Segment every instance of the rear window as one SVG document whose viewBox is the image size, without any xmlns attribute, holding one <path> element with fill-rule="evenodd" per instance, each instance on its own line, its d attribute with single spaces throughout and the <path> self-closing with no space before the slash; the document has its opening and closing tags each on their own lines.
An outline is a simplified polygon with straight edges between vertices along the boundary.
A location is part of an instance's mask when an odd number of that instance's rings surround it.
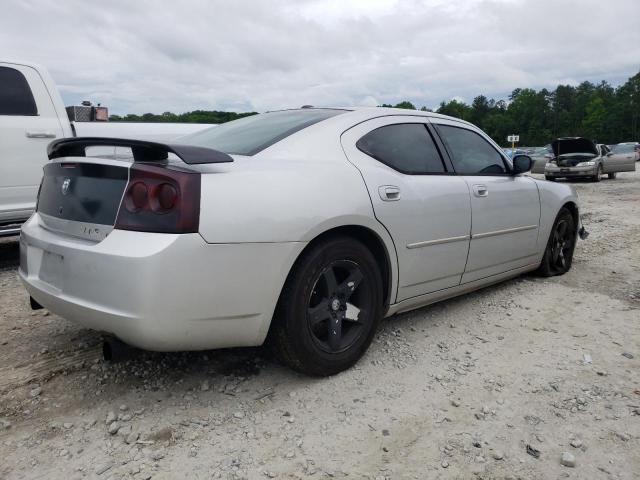
<svg viewBox="0 0 640 480">
<path fill-rule="evenodd" d="M 301 109 L 270 112 L 243 118 L 179 138 L 179 142 L 187 144 L 196 145 L 210 148 L 230 154 L 253 155 L 291 135 L 307 127 L 347 111 L 346 110 L 330 109 Z"/>
<path fill-rule="evenodd" d="M 19 71 L 15 69 L 7 67 L 0 67 L 0 115 L 29 116 L 33 116 L 37 115 L 37 110 L 34 98 L 27 81 L 23 74 Z"/>
</svg>

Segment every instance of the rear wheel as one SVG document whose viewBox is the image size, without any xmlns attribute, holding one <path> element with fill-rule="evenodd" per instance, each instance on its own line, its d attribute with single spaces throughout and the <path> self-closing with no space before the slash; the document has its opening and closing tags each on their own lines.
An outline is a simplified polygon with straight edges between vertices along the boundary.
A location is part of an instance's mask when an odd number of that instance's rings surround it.
<svg viewBox="0 0 640 480">
<path fill-rule="evenodd" d="M 287 280 L 276 310 L 270 340 L 278 356 L 291 367 L 304 373 L 321 376 L 332 375 L 348 368 L 357 362 L 370 345 L 382 315 L 383 293 L 381 273 L 371 252 L 359 241 L 346 237 L 334 237 L 309 248 L 296 263 Z"/>
<path fill-rule="evenodd" d="M 594 182 L 600 182 L 601 178 L 601 177 L 603 174 L 603 169 L 601 164 L 599 165 L 598 165 L 596 173 L 593 178 L 592 178 Z"/>
<path fill-rule="evenodd" d="M 611 179 L 615 179 L 617 175 L 617 172 L 610 172 L 612 173 L 608 173 L 608 178 Z"/>
<path fill-rule="evenodd" d="M 541 264 L 537 271 L 541 276 L 549 277 L 563 274 L 570 270 L 576 241 L 576 225 L 572 214 L 568 209 L 563 207 L 558 214 L 553 226 Z"/>
</svg>

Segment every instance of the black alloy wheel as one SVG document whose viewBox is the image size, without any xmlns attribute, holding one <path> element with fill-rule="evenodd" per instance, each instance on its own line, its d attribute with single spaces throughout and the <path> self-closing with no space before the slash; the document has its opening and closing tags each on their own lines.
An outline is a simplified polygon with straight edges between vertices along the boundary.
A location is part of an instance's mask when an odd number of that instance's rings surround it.
<svg viewBox="0 0 640 480">
<path fill-rule="evenodd" d="M 344 351 L 352 346 L 366 330 L 367 323 L 371 321 L 366 311 L 371 299 L 371 286 L 369 281 L 363 282 L 363 274 L 358 264 L 349 260 L 339 260 L 327 266 L 320 274 L 311 293 L 307 310 L 307 322 L 313 338 L 321 349 L 327 352 L 339 352 Z"/>
<path fill-rule="evenodd" d="M 546 277 L 565 274 L 571 268 L 577 236 L 577 230 L 573 216 L 569 210 L 563 207 L 560 211 L 554 223 L 543 258 L 542 262 L 538 270 L 540 274 Z"/>
<path fill-rule="evenodd" d="M 309 247 L 296 262 L 287 280 L 277 306 L 268 340 L 282 360 L 295 369 L 307 374 L 323 376 L 335 374 L 353 365 L 366 351 L 372 340 L 382 315 L 383 298 L 381 273 L 376 261 L 368 248 L 356 239 L 341 236 L 327 239 Z"/>
</svg>

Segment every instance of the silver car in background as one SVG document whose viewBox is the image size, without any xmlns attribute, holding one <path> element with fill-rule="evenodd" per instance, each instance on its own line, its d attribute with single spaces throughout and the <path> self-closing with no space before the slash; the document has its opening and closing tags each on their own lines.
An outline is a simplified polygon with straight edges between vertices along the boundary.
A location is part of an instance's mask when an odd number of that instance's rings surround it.
<svg viewBox="0 0 640 480">
<path fill-rule="evenodd" d="M 534 270 L 545 276 L 564 274 L 570 268 L 579 224 L 577 197 L 572 186 L 541 181 L 522 175 L 531 168 L 531 158 L 521 155 L 511 161 L 487 135 L 470 123 L 433 113 L 381 108 L 304 108 L 262 113 L 194 134 L 175 144 L 101 138 L 76 138 L 54 141 L 49 147 L 50 163 L 45 167 L 36 212 L 22 229 L 20 275 L 35 307 L 43 306 L 58 315 L 141 348 L 160 351 L 193 350 L 271 344 L 287 364 L 311 375 L 330 375 L 353 365 L 369 347 L 381 318 L 461 294 Z M 87 149 L 107 145 L 131 151 L 130 161 L 87 156 Z"/>
<path fill-rule="evenodd" d="M 598 144 L 584 137 L 563 137 L 553 141 L 551 145 L 554 157 L 546 163 L 544 171 L 545 178 L 552 181 L 561 178 L 584 178 L 599 182 L 603 174 L 607 174 L 610 179 L 615 179 L 618 172 L 635 171 L 635 160 L 623 156 L 615 155 L 610 151 L 608 145 Z"/>
</svg>

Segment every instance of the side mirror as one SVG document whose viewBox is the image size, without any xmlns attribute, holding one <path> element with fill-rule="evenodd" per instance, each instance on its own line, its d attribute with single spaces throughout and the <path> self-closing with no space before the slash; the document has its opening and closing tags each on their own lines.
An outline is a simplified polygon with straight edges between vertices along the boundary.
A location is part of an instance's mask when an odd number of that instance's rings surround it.
<svg viewBox="0 0 640 480">
<path fill-rule="evenodd" d="M 525 173 L 531 170 L 533 163 L 531 156 L 525 155 L 520 154 L 515 156 L 512 161 L 513 163 L 513 170 L 512 172 L 514 176 L 520 174 Z"/>
</svg>

